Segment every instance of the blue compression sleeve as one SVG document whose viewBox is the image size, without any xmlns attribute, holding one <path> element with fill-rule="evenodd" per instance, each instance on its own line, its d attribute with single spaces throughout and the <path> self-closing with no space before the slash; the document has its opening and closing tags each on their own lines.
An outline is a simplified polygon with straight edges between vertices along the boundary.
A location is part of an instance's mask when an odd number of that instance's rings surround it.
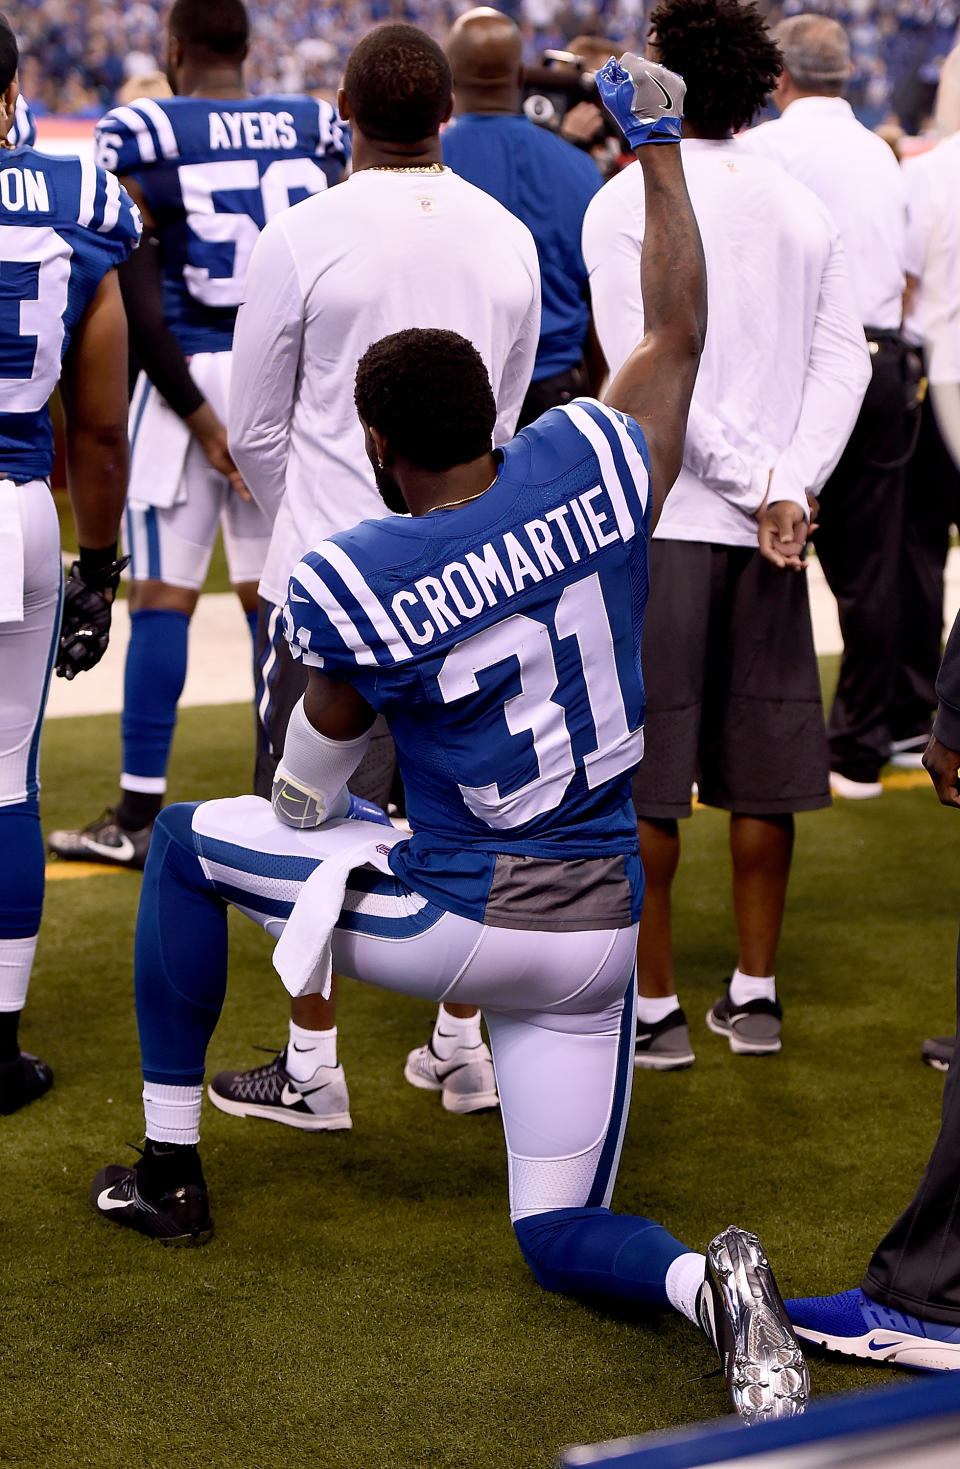
<svg viewBox="0 0 960 1469">
<path fill-rule="evenodd" d="M 575 1296 L 635 1302 L 660 1307 L 671 1305 L 664 1286 L 668 1265 L 690 1250 L 661 1226 L 643 1217 L 615 1214 L 603 1207 L 559 1209 L 517 1220 L 513 1226 L 522 1252 L 538 1283 L 547 1290 Z"/>
<path fill-rule="evenodd" d="M 203 1081 L 206 1051 L 222 1009 L 227 977 L 227 906 L 208 882 L 195 852 L 191 823 L 196 804 L 176 804 L 165 808 L 157 819 L 144 872 L 135 940 L 135 993 L 144 1080 L 171 1085 L 196 1085 Z"/>
<path fill-rule="evenodd" d="M 123 773 L 153 779 L 165 777 L 177 714 L 177 707 L 186 676 L 189 619 L 185 613 L 168 609 L 141 609 L 130 614 L 130 635 L 125 670 L 123 725 Z"/>
<path fill-rule="evenodd" d="M 43 906 L 45 874 L 45 855 L 37 798 L 0 808 L 0 939 L 32 938 L 39 930 Z"/>
</svg>

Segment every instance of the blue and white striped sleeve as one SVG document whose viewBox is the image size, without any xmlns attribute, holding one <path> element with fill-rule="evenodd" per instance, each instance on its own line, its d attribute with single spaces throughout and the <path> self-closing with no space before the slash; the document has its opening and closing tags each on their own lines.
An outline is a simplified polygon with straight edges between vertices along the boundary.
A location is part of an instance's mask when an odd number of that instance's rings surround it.
<svg viewBox="0 0 960 1469">
<path fill-rule="evenodd" d="M 578 398 L 556 410 L 566 415 L 571 423 L 588 442 L 596 455 L 602 482 L 613 506 L 621 539 L 628 540 L 634 535 L 637 520 L 642 519 L 649 501 L 649 455 L 643 431 L 632 417 L 594 399 Z"/>
<path fill-rule="evenodd" d="M 109 172 L 122 176 L 136 173 L 162 159 L 174 159 L 180 154 L 173 126 L 168 115 L 156 100 L 143 98 L 132 104 L 115 108 L 104 117 L 95 129 L 95 155 L 97 164 Z"/>
</svg>

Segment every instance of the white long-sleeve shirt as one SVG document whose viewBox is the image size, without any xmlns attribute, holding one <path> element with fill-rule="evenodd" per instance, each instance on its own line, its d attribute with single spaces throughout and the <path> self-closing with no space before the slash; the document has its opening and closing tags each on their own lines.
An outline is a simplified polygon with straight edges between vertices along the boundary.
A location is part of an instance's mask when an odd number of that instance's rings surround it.
<svg viewBox="0 0 960 1469">
<path fill-rule="evenodd" d="M 926 349 L 928 379 L 934 385 L 960 382 L 960 133 L 941 142 L 935 149 L 904 164 L 904 176 L 908 199 L 908 270 L 919 279 L 905 326 L 910 337 Z"/>
<path fill-rule="evenodd" d="M 255 499 L 275 524 L 260 587 L 261 595 L 279 606 L 286 600 L 288 577 L 304 553 L 336 531 L 385 514 L 368 461 L 353 396 L 357 363 L 367 347 L 387 334 L 412 327 L 449 329 L 471 340 L 487 366 L 498 407 L 496 444 L 510 438 L 532 373 L 540 329 L 540 276 L 535 244 L 529 230 L 495 200 L 448 170 L 435 174 L 366 169 L 339 186 L 287 210 L 265 227 L 253 252 L 234 338 L 228 432 L 231 451 Z"/>
<path fill-rule="evenodd" d="M 862 325 L 878 330 L 897 331 L 901 324 L 906 252 L 906 197 L 901 170 L 889 146 L 857 120 L 849 104 L 842 98 L 815 96 L 793 100 L 779 119 L 762 124 L 741 136 L 741 147 L 779 162 L 790 175 L 811 189 L 830 211 L 841 234 Z"/>
<path fill-rule="evenodd" d="M 689 420 L 683 470 L 667 498 L 656 537 L 755 547 L 758 533 L 754 516 L 769 488 L 769 501 L 790 499 L 806 508 L 806 492 L 819 490 L 837 462 L 853 427 L 870 375 L 870 361 L 837 229 L 822 203 L 774 163 L 746 154 L 737 141 L 690 140 L 680 144 L 688 188 L 703 240 L 708 280 L 708 327 Z M 639 267 L 645 225 L 643 175 L 633 164 L 602 188 L 589 207 L 584 224 L 583 253 L 589 271 L 595 323 L 612 374 L 618 370 L 645 333 Z"/>
</svg>

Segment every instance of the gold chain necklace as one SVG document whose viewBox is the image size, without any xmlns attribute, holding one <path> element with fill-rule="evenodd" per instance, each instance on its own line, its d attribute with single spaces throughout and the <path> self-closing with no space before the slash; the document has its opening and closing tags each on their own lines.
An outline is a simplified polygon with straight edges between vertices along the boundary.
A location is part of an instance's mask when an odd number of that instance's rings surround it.
<svg viewBox="0 0 960 1469">
<path fill-rule="evenodd" d="M 484 489 L 473 494 L 454 501 L 444 503 L 431 507 L 431 511 L 442 510 L 457 507 L 472 502 L 487 492 L 497 481 L 497 476 L 495 479 Z"/>
<path fill-rule="evenodd" d="M 435 162 L 430 164 L 405 166 L 397 165 L 387 165 L 369 166 L 366 171 L 379 171 L 406 174 L 441 174 L 446 166 L 441 162 Z"/>
</svg>

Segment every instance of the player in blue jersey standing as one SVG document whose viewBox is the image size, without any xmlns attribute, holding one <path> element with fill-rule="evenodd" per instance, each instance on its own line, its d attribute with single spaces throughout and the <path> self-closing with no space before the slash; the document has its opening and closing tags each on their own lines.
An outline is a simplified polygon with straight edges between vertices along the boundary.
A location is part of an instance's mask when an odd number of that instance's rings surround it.
<svg viewBox="0 0 960 1469">
<path fill-rule="evenodd" d="M 131 635 L 125 675 L 121 793 L 117 804 L 81 831 L 52 831 L 48 846 L 62 858 L 141 868 L 166 788 L 166 769 L 186 670 L 189 623 L 206 575 L 218 525 L 222 526 L 230 578 L 256 638 L 257 587 L 272 528 L 247 491 L 228 451 L 224 426 L 234 325 L 250 256 L 263 226 L 277 213 L 340 180 L 345 159 L 342 129 L 330 104 L 307 97 L 249 97 L 243 79 L 249 24 L 242 0 L 175 0 L 168 22 L 168 74 L 174 98 L 144 99 L 109 112 L 96 129 L 98 161 L 121 179 L 143 211 L 145 245 L 120 275 L 133 346 L 143 369 L 131 405 L 131 470 L 124 539 L 131 558 Z"/>
<path fill-rule="evenodd" d="M 137 245 L 141 226 L 136 208 L 114 178 L 79 158 L 56 158 L 10 142 L 11 129 L 30 124 L 17 107 L 17 44 L 6 19 L 0 16 L 0 247 L 0 1114 L 9 1114 L 45 1093 L 53 1081 L 49 1066 L 19 1046 L 19 1025 L 35 953 L 44 895 L 44 851 L 38 807 L 38 759 L 41 723 L 52 666 L 67 679 L 94 666 L 107 646 L 111 603 L 120 578 L 117 538 L 126 487 L 126 325 L 115 271 Z M 61 630 L 62 575 L 58 518 L 49 486 L 55 452 L 47 401 L 59 381 L 66 422 L 67 476 L 80 550 L 67 581 Z"/>
<path fill-rule="evenodd" d="M 642 753 L 644 698 L 639 659 L 650 528 L 682 463 L 686 419 L 706 327 L 705 267 L 678 151 L 683 81 L 629 54 L 599 73 L 603 97 L 641 159 L 648 203 L 642 273 L 646 334 L 611 385 L 605 404 L 586 398 L 549 411 L 498 451 L 491 448 L 497 406 L 478 352 L 455 332 L 414 329 L 383 338 L 365 353 L 356 372 L 356 403 L 382 496 L 396 515 L 335 535 L 304 557 L 291 578 L 284 622 L 292 651 L 308 668 L 307 692 L 291 718 L 270 804 L 255 796 L 171 807 L 159 818 L 144 878 L 136 942 L 136 990 L 143 1063 L 147 1145 L 135 1169 L 111 1164 L 95 1177 L 91 1196 L 100 1215 L 158 1239 L 202 1243 L 213 1230 L 197 1147 L 205 1052 L 225 995 L 228 902 L 279 936 L 274 961 L 292 994 L 326 988 L 334 967 L 392 991 L 482 1006 L 493 1048 L 507 1145 L 511 1218 L 524 1257 L 545 1289 L 674 1307 L 699 1324 L 720 1350 L 734 1407 L 749 1421 L 794 1415 L 807 1401 L 807 1372 L 757 1237 L 731 1227 L 711 1241 L 706 1259 L 650 1220 L 609 1211 L 633 1073 L 636 935 L 643 891 L 630 781 Z M 388 716 L 404 781 L 414 837 L 348 818 L 346 787 L 379 710 Z"/>
</svg>

